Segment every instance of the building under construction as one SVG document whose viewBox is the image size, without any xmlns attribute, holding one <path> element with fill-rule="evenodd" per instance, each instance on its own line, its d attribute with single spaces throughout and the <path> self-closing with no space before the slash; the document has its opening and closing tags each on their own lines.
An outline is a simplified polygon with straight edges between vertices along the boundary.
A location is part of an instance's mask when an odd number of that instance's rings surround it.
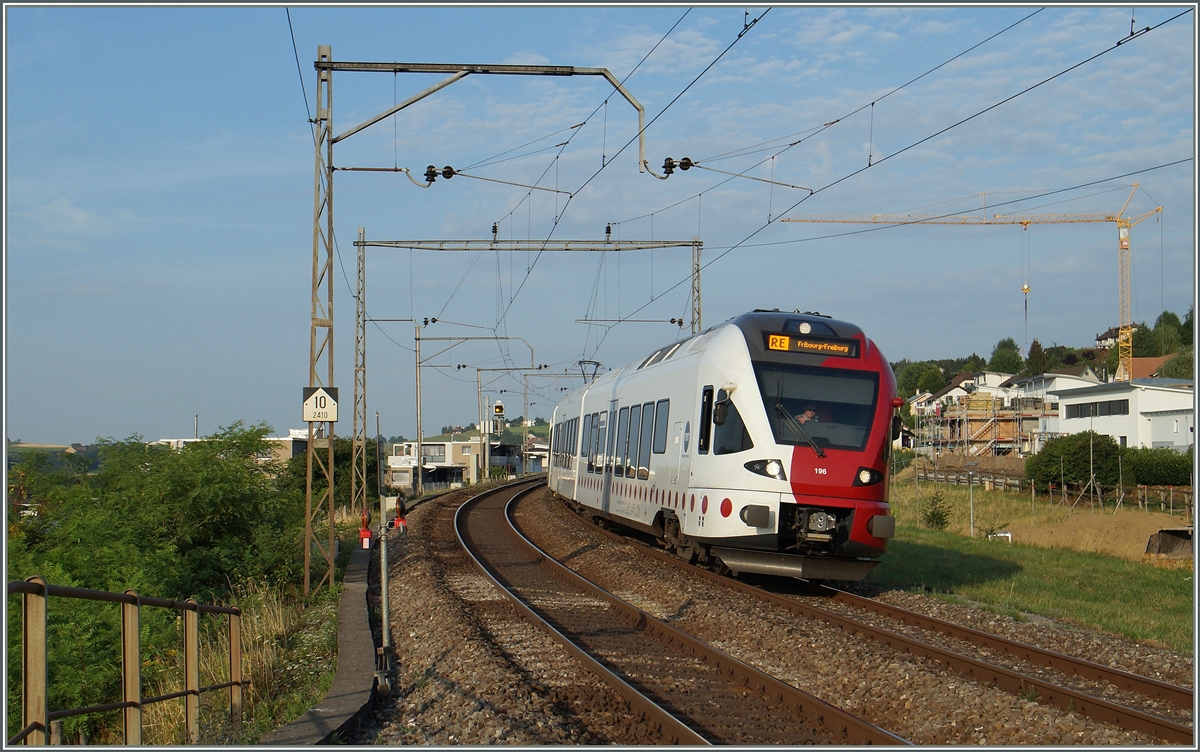
<svg viewBox="0 0 1200 752">
<path fill-rule="evenodd" d="M 1058 404 L 1039 397 L 1005 397 L 979 392 L 946 400 L 932 402 L 927 409 L 917 412 L 915 439 L 918 447 L 928 447 L 932 453 L 971 456 L 1027 455 L 1038 452 L 1048 439 L 1057 436 Z"/>
</svg>

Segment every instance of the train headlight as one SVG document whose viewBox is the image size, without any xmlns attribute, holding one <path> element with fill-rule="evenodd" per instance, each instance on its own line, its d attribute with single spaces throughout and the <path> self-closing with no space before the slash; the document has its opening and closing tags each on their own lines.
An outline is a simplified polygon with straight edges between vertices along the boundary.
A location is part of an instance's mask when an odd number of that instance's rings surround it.
<svg viewBox="0 0 1200 752">
<path fill-rule="evenodd" d="M 853 483 L 854 486 L 864 486 L 876 484 L 883 480 L 883 476 L 880 472 L 870 468 L 859 468 Z"/>
<path fill-rule="evenodd" d="M 810 512 L 807 522 L 807 529 L 811 531 L 824 533 L 833 530 L 836 526 L 837 521 L 836 517 L 823 511 L 817 511 Z"/>
<path fill-rule="evenodd" d="M 745 463 L 744 467 L 751 472 L 780 480 L 786 481 L 787 479 L 782 462 L 776 459 L 768 460 L 757 460 Z"/>
</svg>

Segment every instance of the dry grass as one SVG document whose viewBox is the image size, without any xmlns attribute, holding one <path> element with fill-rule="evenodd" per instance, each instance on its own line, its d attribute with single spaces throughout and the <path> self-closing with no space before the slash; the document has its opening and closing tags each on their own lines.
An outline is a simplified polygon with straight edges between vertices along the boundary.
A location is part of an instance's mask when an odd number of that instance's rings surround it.
<svg viewBox="0 0 1200 752">
<path fill-rule="evenodd" d="M 337 592 L 320 596 L 306 608 L 294 596 L 250 582 L 239 589 L 232 601 L 242 610 L 243 677 L 251 682 L 243 693 L 243 731 L 236 734 L 229 723 L 230 689 L 201 694 L 201 742 L 205 744 L 251 743 L 261 735 L 277 728 L 318 702 L 331 683 L 337 648 L 336 635 Z M 208 686 L 229 681 L 228 616 L 202 616 L 201 622 L 200 685 Z M 184 742 L 184 700 L 176 699 L 147 706 L 143 714 L 143 737 L 146 744 L 179 744 Z M 143 689 L 144 696 L 156 696 L 181 690 L 184 680 L 182 653 L 173 650 L 156 683 Z"/>
</svg>

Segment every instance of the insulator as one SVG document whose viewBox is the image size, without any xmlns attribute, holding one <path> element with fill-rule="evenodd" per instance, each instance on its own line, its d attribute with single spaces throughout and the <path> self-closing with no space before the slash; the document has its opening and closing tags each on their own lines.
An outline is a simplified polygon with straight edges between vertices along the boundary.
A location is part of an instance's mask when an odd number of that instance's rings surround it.
<svg viewBox="0 0 1200 752">
<path fill-rule="evenodd" d="M 454 169 L 450 166 L 445 166 L 441 172 L 442 177 L 448 180 L 456 174 Z"/>
<path fill-rule="evenodd" d="M 494 222 L 492 226 L 492 230 L 491 230 L 493 237 L 493 239 L 495 239 L 498 233 L 498 227 L 497 223 Z"/>
<path fill-rule="evenodd" d="M 665 175 L 669 176 L 674 173 L 675 164 L 674 160 L 668 156 L 664 161 L 663 170 Z"/>
<path fill-rule="evenodd" d="M 693 161 L 689 158 L 685 157 L 679 161 L 679 168 L 684 171 L 688 170 L 694 165 Z"/>
<path fill-rule="evenodd" d="M 608 223 L 605 230 L 606 240 L 610 240 L 612 230 L 611 223 Z"/>
<path fill-rule="evenodd" d="M 428 183 L 432 183 L 436 180 L 437 174 L 436 168 L 432 165 L 429 165 L 424 175 L 425 178 Z"/>
</svg>

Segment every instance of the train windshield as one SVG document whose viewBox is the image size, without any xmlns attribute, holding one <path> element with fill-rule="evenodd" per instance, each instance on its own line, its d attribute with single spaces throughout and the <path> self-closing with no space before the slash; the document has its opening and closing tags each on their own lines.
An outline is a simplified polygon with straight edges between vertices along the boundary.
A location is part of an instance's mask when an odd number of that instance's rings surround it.
<svg viewBox="0 0 1200 752">
<path fill-rule="evenodd" d="M 860 451 L 865 448 L 873 421 L 878 394 L 879 378 L 877 373 L 800 366 L 781 363 L 759 362 L 754 366 L 765 409 L 777 443 Z"/>
</svg>

